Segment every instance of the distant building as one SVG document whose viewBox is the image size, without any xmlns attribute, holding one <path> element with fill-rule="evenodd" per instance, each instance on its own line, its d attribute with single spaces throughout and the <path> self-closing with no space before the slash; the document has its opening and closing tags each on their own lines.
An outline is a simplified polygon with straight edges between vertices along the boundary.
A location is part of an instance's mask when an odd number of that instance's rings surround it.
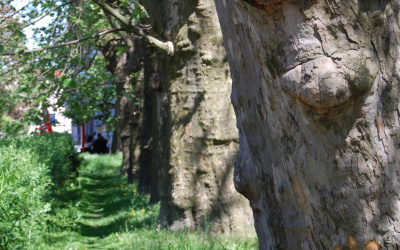
<svg viewBox="0 0 400 250">
<path fill-rule="evenodd" d="M 82 124 L 74 124 L 72 119 L 68 118 L 63 115 L 65 108 L 59 108 L 55 110 L 50 107 L 48 109 L 50 121 L 52 128 L 53 132 L 62 133 L 67 133 L 71 135 L 75 144 L 75 150 L 80 153 L 82 146 Z M 107 125 L 100 121 L 96 119 L 92 118 L 88 123 L 84 123 L 84 129 L 85 133 L 84 138 L 86 139 L 91 134 L 96 140 L 98 132 L 103 135 L 103 137 L 109 141 L 109 147 L 110 149 L 113 141 L 113 131 L 107 130 Z M 29 133 L 36 132 L 39 126 L 31 126 Z M 112 116 L 115 114 L 115 109 L 111 109 Z M 55 101 L 54 99 L 49 102 Z"/>
<path fill-rule="evenodd" d="M 71 119 L 66 117 L 62 114 L 65 109 L 66 108 L 60 108 L 57 110 L 53 110 L 52 108 L 48 108 L 50 123 L 52 127 L 53 132 L 61 133 L 65 133 L 72 134 L 72 121 Z"/>
<path fill-rule="evenodd" d="M 92 135 L 96 140 L 97 138 L 97 134 L 101 133 L 103 137 L 109 141 L 109 147 L 110 149 L 113 141 L 113 131 L 111 131 L 107 130 L 107 126 L 103 122 L 93 118 L 87 123 L 84 123 L 85 139 L 89 136 Z M 75 143 L 76 147 L 76 151 L 80 152 L 82 147 L 82 125 L 84 124 L 76 125 L 78 124 L 73 124 L 72 126 L 72 130 L 71 135 Z"/>
<path fill-rule="evenodd" d="M 51 126 L 53 132 L 61 133 L 65 133 L 72 134 L 72 127 L 73 127 L 71 119 L 66 117 L 62 114 L 65 109 L 66 108 L 59 108 L 58 110 L 54 110 L 50 107 L 46 110 L 48 110 L 50 122 L 49 122 Z M 39 127 L 41 126 L 34 125 L 32 126 L 31 126 L 29 130 L 29 134 L 35 133 L 39 133 Z"/>
</svg>

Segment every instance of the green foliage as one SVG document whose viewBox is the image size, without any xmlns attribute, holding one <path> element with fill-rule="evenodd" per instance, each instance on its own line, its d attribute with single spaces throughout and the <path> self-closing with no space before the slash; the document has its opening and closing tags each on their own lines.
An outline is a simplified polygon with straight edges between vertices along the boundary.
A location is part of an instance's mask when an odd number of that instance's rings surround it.
<svg viewBox="0 0 400 250">
<path fill-rule="evenodd" d="M 64 78 L 63 85 L 65 88 L 68 87 L 74 87 L 76 86 L 76 82 L 71 78 L 66 78 L 65 80 Z"/>
<path fill-rule="evenodd" d="M 46 135 L 26 138 L 8 138 L 0 140 L 0 247 L 5 249 L 18 248 L 23 248 L 24 245 L 38 241 L 43 233 L 51 228 L 55 217 L 52 210 L 54 207 L 54 196 L 57 190 L 61 189 L 62 185 L 66 183 L 67 178 L 76 167 L 79 161 L 73 150 L 73 145 L 72 141 L 68 135 L 58 134 L 50 134 Z"/>
<path fill-rule="evenodd" d="M 106 16 L 99 6 L 93 2 L 87 0 L 81 1 L 59 0 L 61 1 L 45 0 L 41 1 L 33 0 L 19 10 L 15 9 L 8 1 L 4 5 L 0 3 L 0 45 L 0 76 L 0 113 L 5 112 L 9 113 L 13 106 L 23 103 L 24 107 L 30 107 L 24 118 L 30 121 L 37 122 L 41 115 L 41 110 L 51 105 L 55 108 L 68 106 L 66 116 L 73 119 L 76 124 L 87 121 L 96 113 L 103 113 L 103 122 L 115 124 L 115 121 L 108 110 L 113 107 L 116 99 L 116 89 L 109 85 L 115 82 L 115 77 L 106 70 L 106 62 L 99 52 L 105 46 L 109 45 L 112 40 L 124 41 L 117 36 L 127 34 L 125 32 L 103 35 L 97 35 L 104 31 L 111 30 L 121 25 L 113 16 Z M 137 23 L 138 19 L 147 15 L 143 7 L 134 0 L 122 0 L 113 2 L 112 6 L 125 15 L 130 17 L 133 23 Z M 34 28 L 34 38 L 37 45 L 42 48 L 54 48 L 39 50 L 27 54 L 25 45 L 27 40 L 23 32 L 25 28 L 32 27 L 40 20 L 46 17 L 51 19 L 47 26 Z M 129 46 L 123 45 L 118 47 L 112 47 L 118 56 L 126 52 Z M 58 99 L 57 103 L 50 103 L 50 97 Z M 116 61 L 111 61 L 107 64 L 114 65 Z M 56 46 L 65 43 L 69 46 Z"/>
<path fill-rule="evenodd" d="M 2 115 L 0 118 L 0 131 L 4 133 L 7 136 L 11 136 L 27 134 L 26 126 L 28 125 L 26 123 L 16 120 L 12 119 L 10 116 L 6 115 Z"/>
<path fill-rule="evenodd" d="M 80 74 L 74 78 L 66 78 L 63 82 L 64 86 L 68 85 L 68 87 L 59 98 L 59 105 L 65 105 L 69 107 L 63 114 L 73 119 L 75 123 L 79 123 L 86 122 L 97 113 L 103 113 L 102 117 L 98 117 L 100 120 L 107 121 L 111 116 L 109 109 L 114 107 L 114 104 L 117 97 L 115 85 L 111 84 L 114 80 L 113 76 L 108 72 L 104 70 L 106 63 L 104 57 L 95 55 L 93 60 L 92 65 L 84 74 Z"/>
<path fill-rule="evenodd" d="M 45 199 L 51 184 L 51 180 L 48 174 L 49 170 L 45 164 L 39 162 L 37 158 L 29 149 L 19 149 L 12 145 L 1 148 L 0 155 L 0 187 L 1 185 L 0 194 L 1 198 L 0 205 L 0 246 L 5 249 L 13 247 L 21 247 L 24 242 L 32 240 L 36 237 L 35 233 L 42 231 L 46 226 L 46 213 L 51 209 L 51 205 Z"/>
<path fill-rule="evenodd" d="M 54 189 L 61 187 L 69 177 L 70 173 L 74 172 L 78 166 L 80 161 L 74 150 L 74 144 L 72 138 L 67 134 L 49 133 L 44 135 L 22 138 L 8 138 L 2 139 L 0 147 L 8 145 L 15 145 L 17 149 L 29 148 L 37 159 L 40 162 L 44 164 L 49 168 L 52 181 L 55 185 Z"/>
</svg>

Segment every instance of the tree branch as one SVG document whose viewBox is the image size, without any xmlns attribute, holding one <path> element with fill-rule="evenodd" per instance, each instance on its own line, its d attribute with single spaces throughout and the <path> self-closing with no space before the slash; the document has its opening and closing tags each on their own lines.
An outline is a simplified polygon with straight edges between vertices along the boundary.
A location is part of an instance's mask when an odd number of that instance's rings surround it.
<svg viewBox="0 0 400 250">
<path fill-rule="evenodd" d="M 55 7 L 48 11 L 43 15 L 41 16 L 37 19 L 32 21 L 21 28 L 21 30 L 22 30 L 36 23 L 41 20 L 47 16 L 52 12 L 62 7 L 72 3 L 76 1 L 77 0 L 72 0 L 70 1 L 65 3 L 61 5 Z M 15 31 L 9 36 L 1 41 L 2 43 L 6 41 L 6 39 L 8 39 L 14 36 L 17 32 L 18 31 Z"/>
<path fill-rule="evenodd" d="M 40 48 L 29 50 L 24 50 L 18 53 L 1 53 L 0 56 L 10 56 L 28 53 L 31 53 L 45 50 L 52 49 L 53 49 L 66 46 L 83 42 L 84 41 L 102 36 L 107 35 L 105 34 L 116 32 L 125 30 L 126 29 L 118 28 L 120 29 L 115 29 L 103 31 L 98 33 L 84 38 L 71 41 L 61 44 L 51 46 L 43 47 L 45 48 Z"/>
<path fill-rule="evenodd" d="M 7 20 L 7 19 L 12 17 L 17 14 L 23 10 L 31 4 L 37 2 L 35 1 L 31 2 L 30 2 L 25 5 L 18 10 L 17 10 L 11 14 L 7 16 L 3 19 L 0 21 L 0 25 L 1 24 Z"/>
<path fill-rule="evenodd" d="M 128 30 L 141 37 L 142 37 L 154 47 L 165 53 L 170 56 L 172 56 L 174 52 L 174 47 L 172 43 L 173 42 L 167 41 L 168 42 L 163 42 L 154 37 L 147 34 L 142 30 L 131 24 L 130 20 L 123 15 L 118 10 L 113 8 L 106 3 L 102 0 L 94 0 L 94 2 L 102 8 L 104 12 L 105 12 L 113 16 L 119 20 L 126 28 Z"/>
</svg>

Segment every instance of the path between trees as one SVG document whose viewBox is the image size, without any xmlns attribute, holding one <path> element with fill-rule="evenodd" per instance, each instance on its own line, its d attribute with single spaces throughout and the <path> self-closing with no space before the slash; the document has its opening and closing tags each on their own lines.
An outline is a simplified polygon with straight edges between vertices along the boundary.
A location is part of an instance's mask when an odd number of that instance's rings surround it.
<svg viewBox="0 0 400 250">
<path fill-rule="evenodd" d="M 210 238 L 207 234 L 197 232 L 193 234 L 185 232 L 175 233 L 168 230 L 157 231 L 157 218 L 160 204 L 147 205 L 148 197 L 136 193 L 136 185 L 126 185 L 126 178 L 121 178 L 119 169 L 123 158 L 117 155 L 94 155 L 84 154 L 84 161 L 79 170 L 79 177 L 75 183 L 71 183 L 69 189 L 60 194 L 64 203 L 69 204 L 69 208 L 59 215 L 60 219 L 66 226 L 66 230 L 47 237 L 45 245 L 38 246 L 39 249 L 172 249 L 258 249 L 257 238 L 245 239 L 239 239 L 231 237 Z"/>
<path fill-rule="evenodd" d="M 138 194 L 135 185 L 126 185 L 126 178 L 121 178 L 119 170 L 122 159 L 120 155 L 92 155 L 84 154 L 84 161 L 79 169 L 79 176 L 76 183 L 71 183 L 68 189 L 60 194 L 61 198 L 70 207 L 59 215 L 61 221 L 65 226 L 66 231 L 55 234 L 51 234 L 46 241 L 50 248 L 59 249 L 127 249 L 149 249 L 135 239 L 139 236 L 140 230 L 149 231 L 154 231 L 157 222 L 156 213 L 158 210 L 158 204 L 150 206 L 147 203 L 147 198 Z M 139 245 L 132 245 L 136 242 Z"/>
</svg>

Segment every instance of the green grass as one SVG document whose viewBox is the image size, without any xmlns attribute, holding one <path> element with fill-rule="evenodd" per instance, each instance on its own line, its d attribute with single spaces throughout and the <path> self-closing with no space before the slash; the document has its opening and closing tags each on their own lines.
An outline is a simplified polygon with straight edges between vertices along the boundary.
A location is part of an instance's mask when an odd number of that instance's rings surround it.
<svg viewBox="0 0 400 250">
<path fill-rule="evenodd" d="M 140 195 L 136 192 L 136 185 L 126 185 L 126 178 L 121 178 L 119 170 L 122 160 L 120 155 L 92 155 L 84 154 L 84 161 L 79 169 L 80 175 L 75 182 L 70 182 L 69 186 L 57 194 L 59 202 L 56 222 L 64 229 L 49 233 L 43 233 L 42 239 L 33 245 L 26 246 L 27 249 L 258 249 L 257 238 L 239 239 L 231 236 L 209 237 L 207 233 L 199 232 L 192 233 L 186 232 L 173 233 L 165 229 L 157 230 L 157 218 L 160 204 L 148 205 L 148 197 Z"/>
</svg>

